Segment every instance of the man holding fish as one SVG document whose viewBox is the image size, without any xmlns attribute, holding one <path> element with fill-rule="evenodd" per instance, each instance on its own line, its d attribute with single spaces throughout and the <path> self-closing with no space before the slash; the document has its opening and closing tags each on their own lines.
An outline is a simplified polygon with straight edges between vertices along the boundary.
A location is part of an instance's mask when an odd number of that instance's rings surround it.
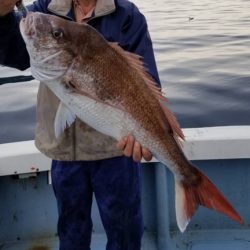
<svg viewBox="0 0 250 250">
<path fill-rule="evenodd" d="M 143 225 L 141 207 L 141 159 L 150 160 L 152 156 L 149 150 L 134 139 L 132 135 L 125 136 L 117 143 L 113 138 L 98 132 L 78 119 L 57 138 L 54 131 L 54 122 L 57 111 L 60 106 L 60 102 L 47 86 L 41 84 L 39 88 L 37 110 L 36 145 L 40 151 L 52 159 L 52 176 L 53 186 L 58 204 L 59 212 L 58 231 L 60 242 L 60 250 L 85 250 L 90 249 L 92 226 L 91 215 L 92 193 L 94 192 L 108 240 L 107 245 L 107 250 L 139 250 L 141 245 L 141 239 L 143 231 Z M 109 42 L 116 42 L 124 49 L 142 56 L 150 74 L 155 81 L 159 83 L 159 79 L 156 67 L 152 46 L 145 19 L 134 4 L 125 0 L 38 0 L 28 7 L 29 11 L 55 15 L 81 23 L 87 23 L 97 29 Z M 0 0 L 0 64 L 23 70 L 30 67 L 30 59 L 24 42 L 21 36 L 18 24 L 20 20 L 20 16 L 12 11 L 15 5 L 21 1 L 11 0 Z"/>
<path fill-rule="evenodd" d="M 126 0 L 111 0 L 92 2 L 79 2 L 53 0 L 46 2 L 41 0 L 34 3 L 26 17 L 21 19 L 18 30 L 18 22 L 13 13 L 4 14 L 0 22 L 0 34 L 1 64 L 24 69 L 30 66 L 32 75 L 41 82 L 38 94 L 36 144 L 40 151 L 53 159 L 52 166 L 53 187 L 57 198 L 59 210 L 59 220 L 58 227 L 61 249 L 89 249 L 92 225 L 90 214 L 93 191 L 96 197 L 102 219 L 108 238 L 107 249 L 139 249 L 143 228 L 140 199 L 140 166 L 137 162 L 143 156 L 147 159 L 151 159 L 151 153 L 173 173 L 175 182 L 175 202 L 177 225 L 183 233 L 199 206 L 204 206 L 222 213 L 241 224 L 243 220 L 232 206 L 209 179 L 187 159 L 181 148 L 180 139 L 184 140 L 184 135 L 174 115 L 168 107 L 167 102 L 159 87 L 154 57 L 145 19 L 135 6 Z M 116 140 L 119 140 L 118 147 L 122 148 L 128 157 L 122 156 L 122 151 L 116 148 Z M 137 142 L 128 135 L 132 133 Z M 22 8 L 22 13 L 26 14 L 25 8 Z M 142 60 L 147 64 L 147 71 Z"/>
</svg>

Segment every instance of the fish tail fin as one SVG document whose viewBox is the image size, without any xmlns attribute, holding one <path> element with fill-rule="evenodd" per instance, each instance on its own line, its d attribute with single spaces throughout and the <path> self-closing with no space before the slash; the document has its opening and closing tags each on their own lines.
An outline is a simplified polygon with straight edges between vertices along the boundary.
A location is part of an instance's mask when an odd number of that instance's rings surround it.
<svg viewBox="0 0 250 250">
<path fill-rule="evenodd" d="M 231 205 L 224 197 L 211 181 L 202 173 L 196 168 L 192 167 L 194 170 L 194 174 L 198 181 L 195 181 L 196 184 L 185 181 L 185 179 L 180 180 L 176 179 L 175 181 L 176 195 L 176 209 L 177 223 L 179 228 L 181 232 L 184 232 L 189 222 L 197 209 L 200 205 L 215 210 L 224 214 L 241 224 L 245 224 L 240 216 Z"/>
</svg>

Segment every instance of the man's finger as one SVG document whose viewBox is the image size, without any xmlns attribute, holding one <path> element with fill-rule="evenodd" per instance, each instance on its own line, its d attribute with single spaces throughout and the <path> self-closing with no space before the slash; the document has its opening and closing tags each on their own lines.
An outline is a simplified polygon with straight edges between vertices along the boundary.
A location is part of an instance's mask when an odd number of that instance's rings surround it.
<svg viewBox="0 0 250 250">
<path fill-rule="evenodd" d="M 1 0 L 0 3 L 0 17 L 2 17 L 6 15 L 14 9 L 16 2 L 15 0 Z"/>
<path fill-rule="evenodd" d="M 142 147 L 142 157 L 147 161 L 148 161 L 152 160 L 152 156 L 153 157 L 150 151 L 148 151 L 150 150 L 144 147 Z"/>
<path fill-rule="evenodd" d="M 142 149 L 140 144 L 136 141 L 135 140 L 133 151 L 133 160 L 137 162 L 140 162 L 142 157 Z"/>
<path fill-rule="evenodd" d="M 128 157 L 131 157 L 133 153 L 133 149 L 135 140 L 133 136 L 131 134 L 128 138 L 126 145 L 123 151 L 124 155 Z"/>
<path fill-rule="evenodd" d="M 117 144 L 116 143 L 117 148 L 121 149 L 119 150 L 124 150 L 125 147 L 128 139 L 128 137 L 123 137 L 123 138 L 119 140 Z"/>
</svg>

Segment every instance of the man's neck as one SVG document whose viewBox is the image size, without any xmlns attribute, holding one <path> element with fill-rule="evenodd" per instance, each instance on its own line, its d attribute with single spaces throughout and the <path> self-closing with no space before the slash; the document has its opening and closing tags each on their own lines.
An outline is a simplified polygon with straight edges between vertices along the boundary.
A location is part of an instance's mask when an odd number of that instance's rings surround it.
<svg viewBox="0 0 250 250">
<path fill-rule="evenodd" d="M 91 17 L 92 13 L 93 12 L 96 5 L 96 1 L 98 0 L 73 0 L 75 5 L 75 14 L 77 22 L 82 22 L 82 21 L 87 19 Z"/>
<path fill-rule="evenodd" d="M 83 7 L 88 7 L 97 5 L 96 4 L 96 0 L 78 0 L 79 4 Z"/>
</svg>

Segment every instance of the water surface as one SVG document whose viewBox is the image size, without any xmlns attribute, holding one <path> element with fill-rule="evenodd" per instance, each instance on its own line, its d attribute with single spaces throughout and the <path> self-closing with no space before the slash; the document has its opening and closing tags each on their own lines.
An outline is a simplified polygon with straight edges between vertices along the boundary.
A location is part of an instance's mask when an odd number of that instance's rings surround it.
<svg viewBox="0 0 250 250">
<path fill-rule="evenodd" d="M 250 1 L 242 0 L 233 1 L 229 0 L 216 1 L 206 0 L 172 0 L 164 1 L 134 0 L 147 18 L 151 35 L 154 45 L 158 68 L 163 87 L 171 102 L 171 107 L 176 113 L 180 122 L 183 127 L 192 127 L 226 125 L 250 125 L 250 74 L 249 70 L 250 60 L 250 36 L 248 27 L 250 22 L 250 17 L 249 13 Z"/>
</svg>

